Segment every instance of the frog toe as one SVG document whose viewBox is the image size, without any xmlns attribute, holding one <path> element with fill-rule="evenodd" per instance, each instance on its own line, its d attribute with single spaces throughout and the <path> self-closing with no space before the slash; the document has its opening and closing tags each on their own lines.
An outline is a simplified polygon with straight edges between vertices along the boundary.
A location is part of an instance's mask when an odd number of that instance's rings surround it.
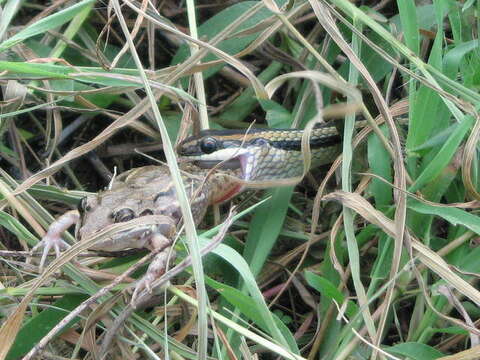
<svg viewBox="0 0 480 360">
<path fill-rule="evenodd" d="M 53 248 L 56 254 L 57 258 L 60 256 L 62 250 L 68 249 L 71 246 L 63 240 L 61 236 L 63 232 L 67 230 L 70 226 L 77 223 L 79 219 L 79 212 L 76 210 L 72 210 L 67 212 L 61 216 L 50 225 L 46 234 L 39 243 L 32 248 L 31 253 L 32 253 L 39 249 L 43 248 L 43 251 L 39 267 L 41 273 L 47 256 L 51 249 Z"/>
<path fill-rule="evenodd" d="M 67 249 L 71 246 L 60 237 L 56 236 L 48 236 L 48 233 L 39 243 L 32 248 L 31 253 L 33 253 L 37 250 L 43 248 L 42 254 L 39 266 L 39 271 L 42 272 L 48 255 L 51 249 L 53 248 L 55 252 L 57 258 L 61 256 L 61 251 Z"/>
<path fill-rule="evenodd" d="M 138 300 L 145 295 L 144 290 L 150 295 L 153 291 L 153 286 L 154 282 L 162 276 L 165 272 L 169 262 L 175 255 L 174 251 L 168 248 L 157 254 L 151 263 L 146 273 L 142 279 L 140 279 L 135 288 L 132 298 L 131 302 L 134 307 Z"/>
</svg>

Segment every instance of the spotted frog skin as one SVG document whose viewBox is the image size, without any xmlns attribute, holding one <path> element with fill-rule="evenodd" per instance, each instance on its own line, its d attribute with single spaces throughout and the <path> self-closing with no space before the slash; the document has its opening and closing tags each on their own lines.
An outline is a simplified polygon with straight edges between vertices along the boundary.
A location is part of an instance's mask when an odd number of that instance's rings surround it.
<svg viewBox="0 0 480 360">
<path fill-rule="evenodd" d="M 54 247 L 58 257 L 61 250 L 69 246 L 61 237 L 62 233 L 72 225 L 76 224 L 75 236 L 79 242 L 114 224 L 124 222 L 147 215 L 160 215 L 161 221 L 154 225 L 140 226 L 134 229 L 116 233 L 92 246 L 90 250 L 116 251 L 131 248 L 147 248 L 151 250 L 162 250 L 151 263 L 146 275 L 137 285 L 132 300 L 145 288 L 149 290 L 152 282 L 164 273 L 167 264 L 169 248 L 182 216 L 175 189 L 168 166 L 147 166 L 130 170 L 117 176 L 106 190 L 82 199 L 78 210 L 69 211 L 52 223 L 42 241 L 32 249 L 44 248 L 40 266 L 42 268 L 49 250 Z M 207 170 L 198 168 L 192 164 L 184 163 L 181 167 L 182 179 L 188 195 L 195 223 L 197 224 L 202 220 L 209 205 L 227 200 L 239 193 L 243 188 L 235 180 L 233 172 L 228 173 L 224 172 L 207 175 Z"/>
</svg>

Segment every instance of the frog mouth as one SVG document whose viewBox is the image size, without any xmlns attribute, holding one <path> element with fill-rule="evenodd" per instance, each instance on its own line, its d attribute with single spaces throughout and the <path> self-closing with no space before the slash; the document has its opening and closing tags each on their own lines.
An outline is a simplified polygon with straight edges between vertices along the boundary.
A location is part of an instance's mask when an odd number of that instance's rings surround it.
<svg viewBox="0 0 480 360">
<path fill-rule="evenodd" d="M 136 241 L 138 245 L 142 244 L 147 239 L 152 235 L 153 231 L 152 225 L 146 225 L 144 226 L 140 226 L 134 229 L 124 230 L 119 231 L 114 233 L 109 236 L 104 238 L 97 243 L 93 244 L 89 249 L 95 251 L 102 250 L 110 252 L 115 252 L 125 250 L 125 239 L 132 241 Z M 95 235 L 104 229 L 102 229 L 92 234 L 84 234 L 84 236 L 80 236 L 80 240 L 88 238 Z M 127 248 L 142 248 L 142 246 L 135 246 L 133 242 L 131 246 L 127 246 Z"/>
</svg>

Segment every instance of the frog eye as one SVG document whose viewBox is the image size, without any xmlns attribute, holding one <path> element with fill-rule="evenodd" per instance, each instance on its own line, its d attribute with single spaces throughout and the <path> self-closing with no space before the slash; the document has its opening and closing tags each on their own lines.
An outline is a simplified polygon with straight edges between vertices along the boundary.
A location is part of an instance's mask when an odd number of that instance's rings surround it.
<svg viewBox="0 0 480 360">
<path fill-rule="evenodd" d="M 150 209 L 146 209 L 142 211 L 139 216 L 142 216 L 153 215 L 153 211 Z"/>
<path fill-rule="evenodd" d="M 201 142 L 200 147 L 203 153 L 208 154 L 212 153 L 217 150 L 217 142 L 215 138 L 209 137 L 207 137 L 201 140 Z"/>
<path fill-rule="evenodd" d="M 135 217 L 134 211 L 132 209 L 128 208 L 124 208 L 114 212 L 111 215 L 114 220 L 115 223 L 119 223 L 124 222 L 131 220 Z"/>
<path fill-rule="evenodd" d="M 175 192 L 175 190 L 173 186 L 169 188 L 165 191 L 159 191 L 161 192 L 157 193 L 154 199 L 154 203 L 156 203 L 160 200 L 165 200 L 166 197 L 172 196 Z"/>
<path fill-rule="evenodd" d="M 251 142 L 250 141 L 251 145 L 259 146 L 263 146 L 269 144 L 269 141 L 267 139 L 263 138 L 255 138 Z"/>
<path fill-rule="evenodd" d="M 80 213 L 85 212 L 87 212 L 91 210 L 90 204 L 89 206 L 87 203 L 87 197 L 83 197 L 78 204 L 77 208 Z"/>
</svg>

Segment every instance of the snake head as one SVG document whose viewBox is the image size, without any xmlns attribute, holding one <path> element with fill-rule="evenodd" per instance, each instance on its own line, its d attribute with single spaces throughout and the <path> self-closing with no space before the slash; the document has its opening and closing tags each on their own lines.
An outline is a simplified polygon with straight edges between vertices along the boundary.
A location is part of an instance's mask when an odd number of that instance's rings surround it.
<svg viewBox="0 0 480 360">
<path fill-rule="evenodd" d="M 179 144 L 177 151 L 180 156 L 185 160 L 192 161 L 198 166 L 204 168 L 211 168 L 218 165 L 223 169 L 241 170 L 241 176 L 244 181 L 252 180 L 258 162 L 264 158 L 268 154 L 270 147 L 270 141 L 261 136 L 264 130 L 258 129 L 251 129 L 246 134 L 244 130 L 208 130 L 202 131 L 197 135 L 189 137 Z"/>
</svg>

